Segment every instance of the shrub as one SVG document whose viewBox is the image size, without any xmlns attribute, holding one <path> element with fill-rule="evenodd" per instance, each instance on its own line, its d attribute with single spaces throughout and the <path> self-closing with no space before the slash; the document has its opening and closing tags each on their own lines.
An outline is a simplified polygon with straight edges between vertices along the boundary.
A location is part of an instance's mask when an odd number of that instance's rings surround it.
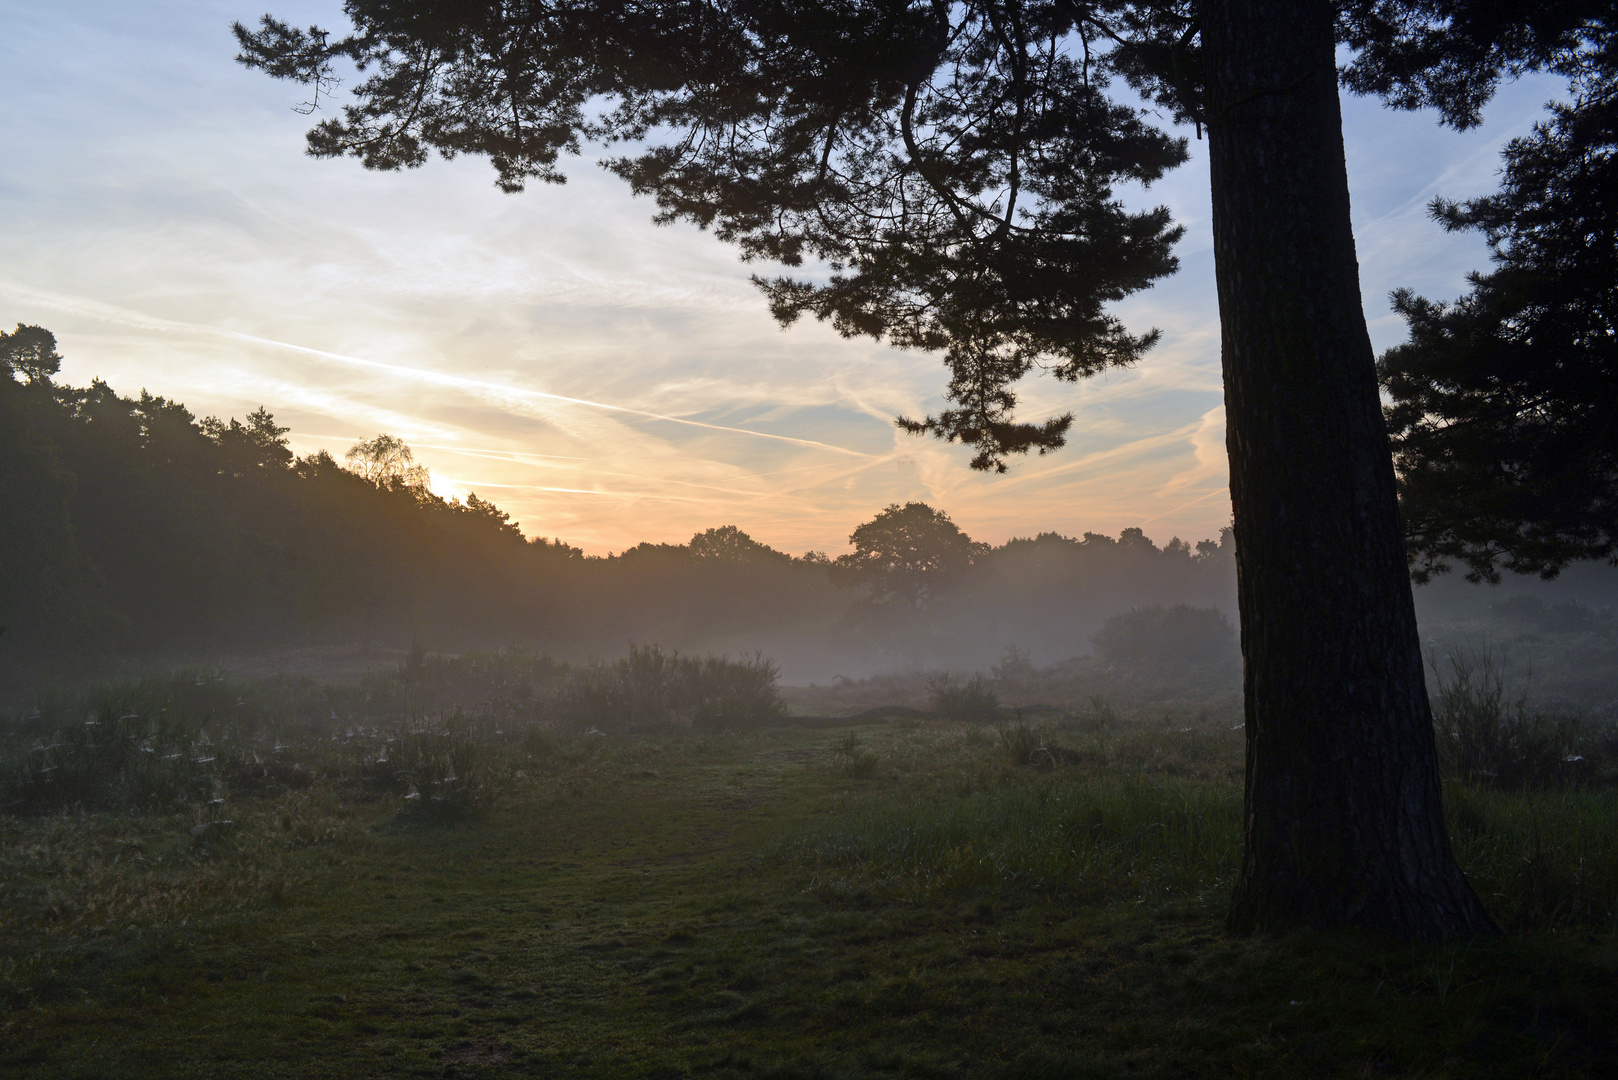
<svg viewBox="0 0 1618 1080">
<path fill-rule="evenodd" d="M 408 815 L 447 820 L 461 820 L 489 807 L 496 793 L 488 774 L 486 748 L 474 727 L 459 714 L 438 721 L 414 723 L 390 740 L 384 759 L 391 768 L 394 789 L 402 788 Z"/>
<path fill-rule="evenodd" d="M 1034 664 L 1028 651 L 1012 643 L 1004 648 L 1001 661 L 991 669 L 996 681 L 1005 687 L 1016 689 L 1021 687 L 1032 679 L 1038 674 L 1038 670 Z"/>
<path fill-rule="evenodd" d="M 46 814 L 70 809 L 95 810 L 154 810 L 192 801 L 205 803 L 223 796 L 221 774 L 243 762 L 238 750 L 216 748 L 206 735 L 192 730 L 171 716 L 137 712 L 126 695 L 107 695 L 81 722 L 60 727 L 52 737 L 13 757 L 0 774 L 0 811 L 21 814 Z"/>
<path fill-rule="evenodd" d="M 1438 669 L 1434 717 L 1435 737 L 1443 769 L 1448 776 L 1468 783 L 1489 783 L 1512 787 L 1535 787 L 1584 779 L 1592 770 L 1595 735 L 1583 716 L 1565 711 L 1529 709 L 1526 692 L 1514 695 L 1508 691 L 1502 666 L 1490 650 L 1452 650 L 1446 658 L 1447 673 Z"/>
<path fill-rule="evenodd" d="M 774 663 L 760 655 L 738 658 L 723 656 L 688 657 L 651 645 L 632 647 L 628 656 L 608 665 L 598 664 L 572 671 L 551 700 L 551 714 L 559 725 L 576 729 L 620 730 L 685 722 L 704 729 L 741 727 L 779 717 L 786 711 L 776 687 L 778 669 Z"/>
<path fill-rule="evenodd" d="M 833 747 L 833 755 L 838 768 L 852 778 L 867 779 L 875 774 L 879 765 L 878 759 L 862 747 L 858 732 L 851 731 Z"/>
<path fill-rule="evenodd" d="M 545 697 L 568 677 L 568 666 L 520 648 L 447 656 L 428 653 L 417 643 L 394 670 L 363 675 L 358 689 L 345 703 L 353 711 L 374 717 L 446 714 L 458 710 L 513 723 L 536 720 Z"/>
<path fill-rule="evenodd" d="M 953 676 L 947 672 L 929 678 L 927 684 L 931 695 L 933 710 L 940 718 L 953 721 L 973 723 L 994 721 L 998 716 L 999 698 L 987 680 L 978 675 L 964 683 L 957 682 Z"/>
<path fill-rule="evenodd" d="M 706 728 L 732 728 L 752 725 L 784 715 L 787 710 L 777 690 L 779 670 L 774 662 L 756 653 L 750 657 L 733 658 L 712 656 L 687 661 L 686 683 L 694 725 Z"/>
<path fill-rule="evenodd" d="M 1004 725 L 1000 730 L 1001 743 L 1014 764 L 1022 766 L 1054 764 L 1055 759 L 1047 746 L 1049 731 L 1047 727 L 1030 725 L 1019 716 L 1014 722 Z"/>
<path fill-rule="evenodd" d="M 1238 639 L 1235 631 L 1222 611 L 1209 607 L 1195 607 L 1181 604 L 1170 608 L 1154 605 L 1139 608 L 1108 618 L 1092 639 L 1098 656 L 1108 665 L 1129 668 L 1142 668 L 1163 672 L 1177 672 L 1232 665 L 1239 659 Z"/>
<path fill-rule="evenodd" d="M 578 730 L 604 730 L 610 728 L 619 717 L 619 693 L 613 669 L 602 665 L 594 664 L 572 670 L 552 697 L 549 707 L 550 715 L 559 726 Z"/>
<path fill-rule="evenodd" d="M 219 688 L 233 684 L 205 673 L 153 677 L 100 690 L 79 701 L 76 720 L 57 724 L 53 733 L 0 759 L 0 812 L 34 816 L 65 811 L 170 812 L 182 806 L 197 808 L 212 832 L 222 831 L 226 797 L 267 796 L 308 788 L 322 778 L 369 798 L 418 792 L 420 800 L 452 806 L 457 815 L 490 802 L 493 791 L 485 761 L 492 720 L 477 722 L 459 712 L 442 719 L 367 718 L 368 722 L 338 721 L 335 710 L 324 709 L 330 721 L 313 714 L 306 693 L 290 694 L 273 679 L 245 685 L 243 693 L 222 697 Z M 52 711 L 64 712 L 73 706 L 56 701 Z"/>
</svg>

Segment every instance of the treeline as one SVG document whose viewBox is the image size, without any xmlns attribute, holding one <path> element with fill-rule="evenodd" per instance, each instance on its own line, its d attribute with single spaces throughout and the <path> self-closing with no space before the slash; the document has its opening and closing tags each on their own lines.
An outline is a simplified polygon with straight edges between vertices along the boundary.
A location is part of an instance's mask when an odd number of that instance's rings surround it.
<svg viewBox="0 0 1618 1080">
<path fill-rule="evenodd" d="M 1229 541 L 1156 546 L 1136 528 L 1118 537 L 1045 534 L 993 547 L 971 541 L 942 513 L 920 503 L 891 507 L 854 531 L 854 552 L 835 561 L 814 552 L 797 558 L 762 545 L 734 526 L 709 529 L 685 544 L 641 544 L 614 556 L 591 557 L 559 540 L 527 539 L 502 510 L 473 494 L 464 504 L 434 495 L 404 443 L 385 435 L 356 445 L 341 463 L 326 452 L 295 458 L 282 429 L 264 407 L 243 420 L 198 419 L 180 404 L 148 393 L 124 398 L 100 380 L 83 389 L 56 384 L 60 361 L 48 330 L 21 326 L 0 339 L 0 682 L 16 687 L 103 657 L 198 655 L 283 645 L 367 641 L 391 647 L 417 642 L 443 652 L 518 642 L 568 658 L 621 654 L 629 642 L 655 642 L 687 650 L 749 652 L 761 648 L 780 659 L 789 677 L 868 670 L 895 663 L 980 664 L 1015 643 L 1045 662 L 1082 652 L 1105 616 L 1138 604 L 1189 603 L 1231 609 L 1235 578 Z"/>
<path fill-rule="evenodd" d="M 15 363 L 0 383 L 0 614 L 5 655 L 16 660 L 185 647 L 198 644 L 249 645 L 318 635 L 361 636 L 433 629 L 453 637 L 489 624 L 512 630 L 539 615 L 533 591 L 550 566 L 580 553 L 550 544 L 529 544 L 498 510 L 480 500 L 455 505 L 399 479 L 368 480 L 323 453 L 294 460 L 281 429 L 263 408 L 243 422 L 196 418 L 179 403 L 146 394 L 123 398 L 99 380 L 86 388 L 58 387 L 44 374 L 19 382 Z"/>
</svg>

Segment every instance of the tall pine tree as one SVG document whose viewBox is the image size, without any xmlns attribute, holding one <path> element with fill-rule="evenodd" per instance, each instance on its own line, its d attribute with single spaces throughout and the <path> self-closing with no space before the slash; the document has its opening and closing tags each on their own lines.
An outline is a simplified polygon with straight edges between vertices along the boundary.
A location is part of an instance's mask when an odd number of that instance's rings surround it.
<svg viewBox="0 0 1618 1080">
<path fill-rule="evenodd" d="M 1502 187 L 1497 194 L 1459 204 L 1438 199 L 1432 213 L 1446 229 L 1482 231 L 1494 255 L 1492 271 L 1470 275 L 1471 292 L 1452 303 L 1436 303 L 1403 289 L 1394 295 L 1395 308 L 1410 324 L 1410 340 L 1380 358 L 1380 375 L 1392 401 L 1388 414 L 1396 450 L 1409 547 L 1421 579 L 1461 563 L 1470 579 L 1498 581 L 1502 570 L 1552 576 L 1573 560 L 1612 557 L 1618 550 L 1618 41 L 1580 57 L 1571 101 L 1554 105 L 1550 119 L 1507 146 Z"/>
</svg>

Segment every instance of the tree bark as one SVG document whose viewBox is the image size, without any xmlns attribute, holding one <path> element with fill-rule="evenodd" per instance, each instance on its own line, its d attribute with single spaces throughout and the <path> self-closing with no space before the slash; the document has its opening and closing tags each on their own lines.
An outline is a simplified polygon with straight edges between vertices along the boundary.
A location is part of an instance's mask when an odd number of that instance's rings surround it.
<svg viewBox="0 0 1618 1080">
<path fill-rule="evenodd" d="M 1229 923 L 1238 933 L 1358 924 L 1406 939 L 1441 939 L 1490 932 L 1494 928 L 1454 859 L 1445 828 L 1431 719 L 1395 494 L 1395 482 L 1359 289 L 1335 69 L 1331 5 L 1323 0 L 1203 0 L 1201 31 L 1206 56 L 1213 221 L 1242 638 L 1246 719 L 1245 851 Z"/>
</svg>

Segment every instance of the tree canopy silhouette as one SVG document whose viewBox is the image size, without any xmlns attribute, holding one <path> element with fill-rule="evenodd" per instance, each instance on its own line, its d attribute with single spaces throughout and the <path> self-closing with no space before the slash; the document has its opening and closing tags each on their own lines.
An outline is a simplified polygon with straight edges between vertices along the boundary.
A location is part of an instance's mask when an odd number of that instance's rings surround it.
<svg viewBox="0 0 1618 1080">
<path fill-rule="evenodd" d="M 724 563 L 776 562 L 791 559 L 785 553 L 777 551 L 755 540 L 747 533 L 732 525 L 708 529 L 693 536 L 687 547 L 694 558 Z"/>
<path fill-rule="evenodd" d="M 943 514 L 927 510 L 928 520 L 975 552 L 970 562 L 936 560 L 948 581 L 932 580 L 926 607 L 886 604 L 872 626 L 867 605 L 831 583 L 832 561 L 817 552 L 794 558 L 729 525 L 700 531 L 685 544 L 642 543 L 613 556 L 589 556 L 560 540 L 526 539 L 506 511 L 473 492 L 461 504 L 398 482 L 371 482 L 323 451 L 297 458 L 268 406 L 243 419 L 196 418 L 180 403 L 151 395 L 122 396 L 100 381 L 86 387 L 37 382 L 14 370 L 0 382 L 0 696 L 97 671 L 101 665 L 218 659 L 268 648 L 421 643 L 450 651 L 516 642 L 574 659 L 609 653 L 629 641 L 653 641 L 695 652 L 773 652 L 809 675 L 847 666 L 983 665 L 1008 644 L 1025 643 L 1045 662 L 1068 659 L 1107 615 L 1141 602 L 1229 605 L 1235 577 L 1230 543 L 1169 541 L 1161 550 L 1135 529 L 1116 539 L 1091 533 L 1080 540 L 1049 533 L 988 548 L 967 541 Z M 406 444 L 390 435 L 367 443 Z"/>
<path fill-rule="evenodd" d="M 918 501 L 902 505 L 892 504 L 852 532 L 849 539 L 855 550 L 834 560 L 831 572 L 834 583 L 864 589 L 871 604 L 897 604 L 917 609 L 926 607 L 951 580 L 958 578 L 989 550 L 985 544 L 972 541 L 945 513 Z"/>
<path fill-rule="evenodd" d="M 562 178 L 556 163 L 591 140 L 639 148 L 609 166 L 659 204 L 659 220 L 689 219 L 790 273 L 756 279 L 782 322 L 812 313 L 840 329 L 944 355 L 951 408 L 903 426 L 975 446 L 974 467 L 1003 469 L 1006 455 L 1060 447 L 1072 418 L 1017 421 L 1014 384 L 1038 364 L 1067 379 L 1138 361 L 1158 335 L 1125 329 L 1106 306 L 1171 272 L 1177 228 L 1163 209 L 1129 212 L 1114 192 L 1119 183 L 1149 183 L 1186 158 L 1185 141 L 1154 124 L 1153 112 L 1207 131 L 1248 716 L 1247 851 L 1231 916 L 1236 929 L 1357 923 L 1412 937 L 1465 936 L 1491 927 L 1448 850 L 1389 445 L 1359 290 L 1341 126 L 1336 48 L 1348 47 L 1344 81 L 1403 107 L 1434 105 L 1450 125 L 1471 125 L 1502 76 L 1559 68 L 1610 32 L 1610 5 L 1570 0 L 1527 6 L 1476 0 L 1095 0 L 973 0 L 952 4 L 899 0 L 443 4 L 437 0 L 347 0 L 353 33 L 340 38 L 265 18 L 257 31 L 236 27 L 243 62 L 330 94 L 342 60 L 364 71 L 352 104 L 309 132 L 312 154 L 357 156 L 370 168 L 416 167 L 430 152 L 487 154 L 504 189 Z"/>
<path fill-rule="evenodd" d="M 374 438 L 357 443 L 346 452 L 345 459 L 350 469 L 371 484 L 384 488 L 396 486 L 413 489 L 425 489 L 429 481 L 429 474 L 425 467 L 414 463 L 413 451 L 403 440 L 386 433 L 380 433 Z"/>
<path fill-rule="evenodd" d="M 1436 303 L 1403 290 L 1394 294 L 1395 309 L 1410 323 L 1410 341 L 1383 354 L 1380 375 L 1392 401 L 1388 413 L 1396 450 L 1409 546 L 1421 580 L 1460 561 L 1472 580 L 1498 581 L 1501 570 L 1552 576 L 1574 559 L 1610 557 L 1618 550 L 1618 196 L 1618 43 L 1610 39 L 1578 59 L 1572 101 L 1553 105 L 1551 119 L 1507 145 L 1501 191 L 1460 204 L 1436 199 L 1432 213 L 1447 229 L 1481 231 L 1492 248 L 1494 270 L 1470 275 L 1471 292 L 1453 303 Z"/>
<path fill-rule="evenodd" d="M 59 371 L 62 357 L 57 353 L 55 335 L 42 327 L 18 323 L 12 333 L 0 332 L 0 377 L 11 378 L 20 373 L 29 384 L 49 385 L 53 376 Z"/>
</svg>

